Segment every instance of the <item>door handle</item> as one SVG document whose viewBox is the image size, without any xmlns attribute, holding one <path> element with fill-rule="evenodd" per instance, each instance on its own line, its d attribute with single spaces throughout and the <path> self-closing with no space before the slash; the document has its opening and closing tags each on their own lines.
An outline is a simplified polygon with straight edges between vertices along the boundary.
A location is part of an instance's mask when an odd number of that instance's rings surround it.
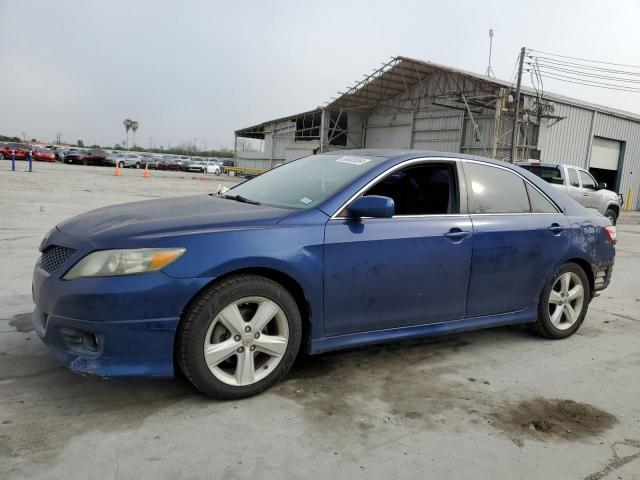
<svg viewBox="0 0 640 480">
<path fill-rule="evenodd" d="M 461 240 L 470 236 L 471 236 L 471 232 L 465 231 L 460 230 L 462 229 L 457 228 L 453 228 L 448 232 L 443 235 L 453 241 Z"/>
<path fill-rule="evenodd" d="M 548 228 L 554 235 L 558 235 L 564 231 L 565 229 L 565 227 L 561 226 L 558 224 L 554 223 L 549 227 Z"/>
<path fill-rule="evenodd" d="M 587 193 L 582 193 L 583 196 L 587 197 L 590 195 Z"/>
</svg>

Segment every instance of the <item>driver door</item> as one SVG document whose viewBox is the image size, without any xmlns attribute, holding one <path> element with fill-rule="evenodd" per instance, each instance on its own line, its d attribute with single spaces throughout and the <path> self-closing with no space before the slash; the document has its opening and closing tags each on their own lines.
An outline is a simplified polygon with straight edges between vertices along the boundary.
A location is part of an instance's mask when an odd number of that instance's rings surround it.
<svg viewBox="0 0 640 480">
<path fill-rule="evenodd" d="M 464 318 L 472 252 L 472 224 L 462 200 L 457 161 L 410 161 L 406 167 L 391 170 L 361 195 L 382 195 L 394 199 L 397 213 L 391 218 L 348 218 L 347 207 L 327 222 L 325 230 L 324 263 L 324 306 L 325 336 L 331 336 L 439 322 Z"/>
</svg>

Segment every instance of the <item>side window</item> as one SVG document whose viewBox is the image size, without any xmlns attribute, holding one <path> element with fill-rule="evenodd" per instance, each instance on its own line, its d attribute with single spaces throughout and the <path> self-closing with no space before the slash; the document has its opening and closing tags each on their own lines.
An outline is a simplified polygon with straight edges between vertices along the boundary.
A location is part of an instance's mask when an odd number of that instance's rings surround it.
<svg viewBox="0 0 640 480">
<path fill-rule="evenodd" d="M 578 176 L 576 169 L 572 168 L 568 168 L 570 185 L 574 187 L 580 187 Z"/>
<path fill-rule="evenodd" d="M 465 162 L 464 168 L 469 198 L 469 209 L 471 214 L 514 213 L 527 213 L 531 211 L 524 180 L 514 173 L 502 168 L 475 163 Z"/>
<path fill-rule="evenodd" d="M 442 163 L 429 162 L 422 164 L 408 167 L 391 173 L 363 194 L 366 195 L 378 195 L 390 197 L 395 201 L 395 215 L 419 215 L 452 214 L 459 213 L 457 183 L 457 177 L 455 173 L 455 165 L 451 163 Z"/>
<path fill-rule="evenodd" d="M 583 188 L 594 190 L 596 189 L 596 183 L 593 177 L 588 173 L 583 171 L 579 171 L 578 173 L 579 173 Z"/>
<path fill-rule="evenodd" d="M 542 194 L 534 187 L 525 181 L 526 188 L 529 198 L 531 206 L 531 212 L 536 213 L 557 213 L 558 211 L 556 207 Z"/>
</svg>

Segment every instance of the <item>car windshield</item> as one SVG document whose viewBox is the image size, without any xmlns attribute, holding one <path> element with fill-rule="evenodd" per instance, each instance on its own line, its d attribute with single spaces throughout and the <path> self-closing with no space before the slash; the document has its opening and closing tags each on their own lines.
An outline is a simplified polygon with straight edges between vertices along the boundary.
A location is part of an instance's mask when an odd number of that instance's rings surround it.
<svg viewBox="0 0 640 480">
<path fill-rule="evenodd" d="M 287 163 L 239 185 L 228 191 L 226 195 L 232 197 L 237 195 L 251 201 L 288 208 L 307 209 L 314 207 L 321 203 L 350 182 L 386 160 L 386 157 L 380 157 L 345 155 L 326 155 L 321 154 L 307 157 Z"/>
</svg>

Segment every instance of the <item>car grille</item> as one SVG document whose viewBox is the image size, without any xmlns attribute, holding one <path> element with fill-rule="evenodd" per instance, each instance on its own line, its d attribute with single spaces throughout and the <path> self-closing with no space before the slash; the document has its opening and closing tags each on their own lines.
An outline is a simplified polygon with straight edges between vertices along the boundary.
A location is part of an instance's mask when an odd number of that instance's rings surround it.
<svg viewBox="0 0 640 480">
<path fill-rule="evenodd" d="M 43 253 L 40 260 L 40 267 L 47 272 L 51 274 L 58 270 L 76 251 L 76 250 L 70 248 L 59 246 L 49 246 Z"/>
</svg>

